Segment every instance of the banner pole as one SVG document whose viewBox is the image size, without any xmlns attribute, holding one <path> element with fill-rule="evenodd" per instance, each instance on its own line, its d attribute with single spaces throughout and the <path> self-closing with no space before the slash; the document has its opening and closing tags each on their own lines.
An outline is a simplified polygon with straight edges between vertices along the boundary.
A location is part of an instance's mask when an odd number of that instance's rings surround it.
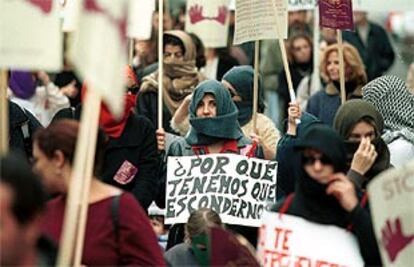
<svg viewBox="0 0 414 267">
<path fill-rule="evenodd" d="M 0 156 L 6 155 L 9 150 L 9 108 L 7 96 L 8 80 L 8 70 L 4 69 L 0 71 Z"/>
<path fill-rule="evenodd" d="M 255 43 L 254 65 L 254 79 L 253 98 L 253 130 L 256 134 L 257 130 L 257 120 L 258 100 L 258 93 L 259 87 L 258 89 L 259 83 L 259 59 L 260 53 L 259 55 L 260 44 L 260 40 L 256 40 Z"/>
<path fill-rule="evenodd" d="M 98 123 L 100 111 L 101 95 L 91 90 L 92 97 L 90 105 L 94 107 L 90 108 L 94 111 L 90 115 L 89 125 L 95 125 L 89 128 L 88 137 L 90 144 L 88 148 L 86 159 L 82 191 L 79 220 L 78 229 L 76 237 L 74 260 L 74 267 L 80 267 L 83 253 L 85 234 L 87 219 L 87 214 L 89 205 L 89 201 L 90 189 L 93 175 L 94 163 L 96 149 L 96 145 L 98 133 Z"/>
<path fill-rule="evenodd" d="M 340 67 L 339 72 L 340 70 L 340 88 L 341 98 L 341 102 L 342 106 L 345 102 L 346 100 L 345 78 L 344 63 L 343 43 L 342 36 L 342 31 L 338 29 L 337 30 L 337 36 L 338 48 L 338 52 Z"/>
<path fill-rule="evenodd" d="M 163 127 L 163 70 L 163 35 L 163 0 L 159 0 L 159 4 L 158 29 L 158 68 L 158 129 L 164 128 Z"/>
</svg>

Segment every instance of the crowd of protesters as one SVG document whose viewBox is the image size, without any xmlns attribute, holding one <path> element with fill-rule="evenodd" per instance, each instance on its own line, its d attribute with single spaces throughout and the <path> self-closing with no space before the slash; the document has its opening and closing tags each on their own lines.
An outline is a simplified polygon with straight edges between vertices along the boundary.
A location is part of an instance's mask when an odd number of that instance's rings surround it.
<svg viewBox="0 0 414 267">
<path fill-rule="evenodd" d="M 368 20 L 366 12 L 355 12 L 356 31 L 344 33 L 345 104 L 341 104 L 339 50 L 334 33 L 324 28 L 319 47 L 313 47 L 311 28 L 307 23 L 305 11 L 289 12 L 289 39 L 285 42 L 294 89 L 299 101 L 291 101 L 281 58 L 276 41 L 262 41 L 258 99 L 257 122 L 253 122 L 253 102 L 254 74 L 251 44 L 220 49 L 205 47 L 197 36 L 185 32 L 180 15 L 175 21 L 166 15 L 163 58 L 157 59 L 156 24 L 151 40 L 135 40 L 134 62 L 126 70 L 125 108 L 121 118 L 114 118 L 105 104 L 101 104 L 94 168 L 88 202 L 89 206 L 82 262 L 84 266 L 122 265 L 145 266 L 208 266 L 209 227 L 219 227 L 241 235 L 256 248 L 258 228 L 223 223 L 219 214 L 207 208 L 202 208 L 192 213 L 186 224 L 165 225 L 164 216 L 168 156 L 187 156 L 226 153 L 277 161 L 277 201 L 268 209 L 301 217 L 312 222 L 348 229 L 350 224 L 366 266 L 378 266 L 382 264 L 373 228 L 369 205 L 363 201 L 367 186 L 377 175 L 390 168 L 398 167 L 414 159 L 414 100 L 412 79 L 406 83 L 398 77 L 385 74 L 396 58 L 386 33 L 382 27 Z M 9 72 L 9 95 L 10 154 L 1 158 L 0 198 L 1 202 L 1 265 L 49 266 L 54 264 L 62 231 L 64 214 L 73 165 L 83 99 L 88 85 L 79 81 L 67 61 L 63 72 L 57 74 L 13 70 Z M 162 128 L 157 129 L 159 81 L 163 83 L 163 115 Z M 314 49 L 321 52 L 319 69 L 314 69 L 313 59 Z M 158 80 L 159 59 L 165 65 L 162 80 Z M 320 79 L 320 88 L 311 87 L 313 77 Z"/>
</svg>

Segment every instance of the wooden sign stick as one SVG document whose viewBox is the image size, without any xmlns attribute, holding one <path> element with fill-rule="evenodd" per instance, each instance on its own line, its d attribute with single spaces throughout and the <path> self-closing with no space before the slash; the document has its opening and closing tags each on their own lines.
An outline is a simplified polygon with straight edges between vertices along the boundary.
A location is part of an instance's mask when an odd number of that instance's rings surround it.
<svg viewBox="0 0 414 267">
<path fill-rule="evenodd" d="M 134 40 L 133 38 L 129 38 L 128 55 L 128 62 L 132 67 L 133 62 L 134 50 Z"/>
<path fill-rule="evenodd" d="M 9 149 L 9 108 L 7 96 L 8 80 L 8 74 L 7 70 L 1 70 L 0 75 L 0 156 L 5 155 L 8 153 Z"/>
<path fill-rule="evenodd" d="M 343 48 L 342 31 L 338 29 L 337 30 L 337 36 L 338 48 L 338 52 L 340 67 L 339 69 L 340 73 L 340 88 L 341 98 L 341 102 L 342 106 L 345 102 L 346 100 L 345 78 L 345 69 Z"/>
<path fill-rule="evenodd" d="M 260 45 L 260 41 L 256 39 L 255 44 L 254 64 L 254 78 L 253 97 L 253 130 L 256 134 L 257 132 L 257 120 L 258 100 L 258 92 L 259 72 L 259 58 L 260 54 L 259 53 Z"/>
<path fill-rule="evenodd" d="M 159 0 L 159 9 L 158 24 L 159 28 L 158 29 L 158 64 L 159 62 L 158 71 L 158 129 L 164 128 L 163 127 L 163 0 Z"/>
<path fill-rule="evenodd" d="M 76 146 L 73 173 L 69 184 L 69 188 L 67 196 L 64 220 L 61 240 L 57 263 L 57 266 L 71 266 L 73 262 L 74 251 L 78 221 L 80 213 L 80 207 L 85 176 L 88 151 L 88 146 L 93 144 L 88 140 L 89 134 L 88 136 L 89 131 L 95 127 L 98 127 L 97 122 L 93 124 L 90 118 L 93 118 L 93 112 L 98 113 L 100 109 L 96 110 L 96 106 L 92 104 L 94 103 L 92 98 L 96 96 L 91 91 L 93 90 L 88 90 L 84 104 L 78 136 L 78 140 Z"/>
<path fill-rule="evenodd" d="M 80 215 L 77 234 L 76 238 L 74 260 L 74 267 L 80 267 L 83 253 L 84 240 L 87 220 L 87 215 L 89 204 L 89 199 L 91 182 L 93 175 L 94 162 L 95 156 L 98 131 L 99 109 L 100 111 L 101 96 L 97 93 L 91 90 L 91 94 L 93 94 L 92 103 L 89 104 L 93 106 L 92 110 L 97 111 L 90 114 L 90 125 L 96 125 L 96 127 L 90 127 L 88 134 L 89 145 L 87 155 L 84 173 L 84 183 L 82 189 L 82 194 L 80 208 Z"/>
</svg>

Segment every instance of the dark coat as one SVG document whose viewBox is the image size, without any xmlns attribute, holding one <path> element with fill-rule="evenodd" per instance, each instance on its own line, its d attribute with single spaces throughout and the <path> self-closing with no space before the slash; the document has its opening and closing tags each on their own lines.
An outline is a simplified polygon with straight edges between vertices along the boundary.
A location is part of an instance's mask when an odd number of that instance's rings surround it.
<svg viewBox="0 0 414 267">
<path fill-rule="evenodd" d="M 26 156 L 27 159 L 31 159 L 32 155 L 33 134 L 37 129 L 42 127 L 39 121 L 28 111 L 23 109 L 13 102 L 9 101 L 8 103 L 9 107 L 9 135 L 10 137 L 9 142 L 10 150 L 14 150 L 21 154 Z M 24 131 L 28 130 L 27 131 L 27 136 L 25 137 Z"/>
<path fill-rule="evenodd" d="M 124 130 L 121 136 L 115 139 L 110 137 L 106 149 L 104 156 L 104 160 L 100 177 L 105 182 L 132 193 L 140 203 L 142 207 L 146 210 L 154 199 L 157 193 L 159 184 L 158 180 L 159 158 L 157 152 L 157 147 L 155 133 L 155 128 L 147 118 L 131 113 L 128 119 Z M 81 105 L 75 110 L 69 108 L 59 111 L 55 116 L 53 120 L 64 118 L 77 119 L 79 121 Z"/>
<path fill-rule="evenodd" d="M 137 198 L 143 208 L 146 210 L 154 199 L 158 189 L 157 173 L 159 165 L 156 140 L 155 134 L 155 130 L 151 122 L 146 117 L 131 114 L 128 120 L 125 128 L 121 136 L 118 139 L 110 138 L 106 148 L 102 172 L 101 177 L 103 181 L 130 192 Z M 137 171 L 128 183 L 124 184 L 117 181 L 116 175 L 123 171 L 135 170 L 136 167 Z"/>
<path fill-rule="evenodd" d="M 393 63 L 395 58 L 395 54 L 391 45 L 388 37 L 386 32 L 382 27 L 378 25 L 373 23 L 369 23 L 369 29 L 367 45 L 364 44 L 359 36 L 358 29 L 354 32 L 348 31 L 343 31 L 343 39 L 357 48 L 364 63 L 369 81 L 375 78 L 380 76 L 390 68 Z"/>
<path fill-rule="evenodd" d="M 158 128 L 158 93 L 150 91 L 138 93 L 136 104 L 136 108 L 137 114 L 144 116 L 149 119 L 154 126 Z M 164 104 L 163 107 L 163 127 L 165 131 L 170 133 L 177 134 L 171 127 L 170 122 L 172 118 L 172 115 L 168 109 Z"/>
</svg>

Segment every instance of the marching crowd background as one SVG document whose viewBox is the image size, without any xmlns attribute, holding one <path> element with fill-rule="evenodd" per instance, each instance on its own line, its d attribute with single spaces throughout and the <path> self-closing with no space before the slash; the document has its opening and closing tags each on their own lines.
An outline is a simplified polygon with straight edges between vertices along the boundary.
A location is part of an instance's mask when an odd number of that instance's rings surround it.
<svg viewBox="0 0 414 267">
<path fill-rule="evenodd" d="M 218 213 L 205 208 L 195 211 L 185 225 L 164 225 L 163 209 L 165 204 L 166 160 L 167 156 L 185 156 L 215 153 L 232 153 L 278 161 L 277 203 L 269 209 L 302 217 L 310 221 L 345 228 L 351 224 L 365 264 L 371 266 L 382 265 L 377 244 L 373 231 L 369 205 L 361 204 L 367 184 L 384 170 L 400 166 L 414 159 L 414 66 L 410 66 L 407 81 L 387 73 L 397 57 L 384 27 L 370 21 L 367 12 L 354 12 L 355 32 L 343 32 L 344 44 L 346 103 L 341 105 L 339 89 L 339 52 L 334 29 L 321 29 L 320 47 L 313 47 L 312 30 L 307 11 L 289 12 L 289 37 L 285 42 L 293 85 L 298 99 L 291 103 L 280 53 L 276 40 L 261 41 L 261 55 L 257 125 L 256 130 L 252 119 L 254 71 L 252 67 L 254 48 L 251 43 L 231 46 L 235 23 L 230 24 L 229 47 L 217 49 L 204 47 L 199 37 L 184 31 L 184 6 L 175 17 L 164 14 L 163 129 L 157 129 L 158 66 L 157 49 L 157 11 L 154 15 L 153 39 L 135 41 L 133 64 L 126 67 L 125 108 L 121 119 L 115 119 L 103 103 L 99 121 L 100 127 L 89 199 L 89 207 L 82 264 L 89 266 L 135 265 L 140 266 L 205 266 L 209 263 L 208 244 L 205 237 L 210 226 L 222 227 L 244 236 L 250 248 L 257 246 L 257 228 L 223 224 Z M 62 230 L 65 202 L 72 169 L 83 96 L 87 89 L 72 70 L 70 62 L 66 62 L 62 73 L 31 72 L 10 70 L 8 80 L 10 140 L 11 153 L 1 159 L 1 265 L 53 265 Z M 320 50 L 320 68 L 313 69 L 313 50 Z M 320 89 L 313 86 L 314 76 L 320 79 Z"/>
</svg>

